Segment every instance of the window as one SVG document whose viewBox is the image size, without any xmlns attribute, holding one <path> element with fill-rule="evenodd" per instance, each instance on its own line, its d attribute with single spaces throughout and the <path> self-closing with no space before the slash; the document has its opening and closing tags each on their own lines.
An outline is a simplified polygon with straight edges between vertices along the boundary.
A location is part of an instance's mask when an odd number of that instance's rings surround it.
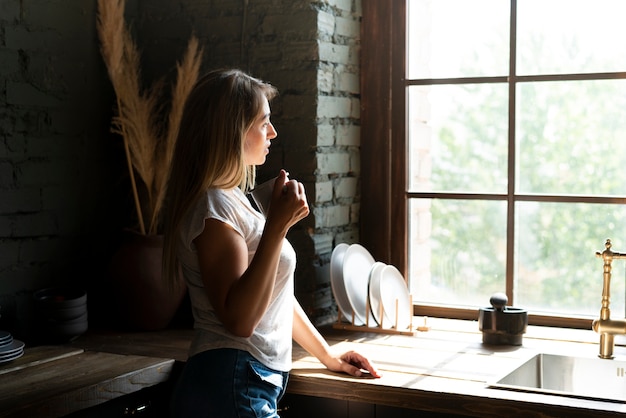
<svg viewBox="0 0 626 418">
<path fill-rule="evenodd" d="M 487 305 L 491 293 L 505 290 L 512 304 L 529 309 L 538 322 L 554 323 L 561 318 L 574 318 L 572 325 L 585 326 L 599 314 L 602 291 L 602 262 L 593 254 L 604 249 L 604 240 L 611 237 L 614 251 L 626 252 L 626 51 L 626 27 L 619 21 L 626 11 L 626 2 L 615 0 L 396 0 L 388 3 L 363 1 L 362 70 L 362 241 L 373 250 L 374 256 L 398 266 L 408 277 L 417 313 L 443 312 L 450 316 L 476 318 L 476 308 Z M 611 305 L 614 315 L 625 314 L 625 262 L 615 260 L 611 288 Z"/>
</svg>

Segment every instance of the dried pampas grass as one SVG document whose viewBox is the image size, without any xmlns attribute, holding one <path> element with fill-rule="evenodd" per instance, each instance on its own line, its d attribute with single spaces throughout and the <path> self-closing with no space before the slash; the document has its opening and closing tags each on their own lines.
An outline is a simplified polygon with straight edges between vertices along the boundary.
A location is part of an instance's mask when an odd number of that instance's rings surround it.
<svg viewBox="0 0 626 418">
<path fill-rule="evenodd" d="M 131 183 L 138 218 L 140 233 L 144 234 L 159 234 L 160 216 L 163 205 L 166 183 L 175 142 L 185 101 L 198 77 L 202 56 L 197 38 L 192 36 L 182 61 L 177 64 L 177 77 L 171 91 L 171 105 L 167 109 L 162 102 L 164 82 L 160 81 L 146 89 L 142 88 L 141 80 L 140 53 L 124 20 L 125 0 L 98 0 L 97 30 L 101 46 L 101 53 L 117 98 L 116 112 L 112 122 L 112 132 L 120 134 L 123 140 Z M 146 190 L 138 190 L 136 174 Z M 167 117 L 162 116 L 168 111 Z"/>
</svg>

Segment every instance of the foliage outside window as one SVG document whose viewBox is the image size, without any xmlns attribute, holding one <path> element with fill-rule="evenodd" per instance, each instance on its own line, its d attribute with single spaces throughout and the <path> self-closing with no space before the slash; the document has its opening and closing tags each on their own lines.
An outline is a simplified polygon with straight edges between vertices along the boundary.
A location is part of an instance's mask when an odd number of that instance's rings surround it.
<svg viewBox="0 0 626 418">
<path fill-rule="evenodd" d="M 515 304 L 540 314 L 597 317 L 602 293 L 602 261 L 595 258 L 595 251 L 602 251 L 605 239 L 611 237 L 615 251 L 626 251 L 626 79 L 626 27 L 619 21 L 626 11 L 626 3 L 616 0 L 530 0 L 506 2 L 499 0 L 409 0 L 407 4 L 407 74 L 406 78 L 408 163 L 408 269 L 412 292 L 417 303 L 464 306 L 484 306 L 493 292 L 506 290 Z M 616 314 L 624 313 L 624 266 L 616 263 L 612 288 L 612 305 Z"/>
<path fill-rule="evenodd" d="M 605 240 L 611 237 L 614 251 L 626 252 L 626 61 L 626 28 L 619 19 L 626 14 L 626 2 L 615 0 L 408 0 L 393 2 L 393 7 L 401 6 L 402 14 L 390 12 L 395 30 L 404 30 L 405 56 L 391 61 L 391 85 L 397 90 L 391 104 L 405 106 L 404 120 L 395 125 L 405 127 L 405 147 L 390 145 L 393 162 L 405 159 L 405 175 L 392 173 L 392 181 L 404 184 L 404 198 L 392 199 L 390 213 L 394 213 L 394 205 L 405 205 L 406 252 L 405 269 L 415 304 L 424 308 L 441 306 L 470 310 L 487 305 L 491 293 L 506 290 L 511 302 L 541 316 L 593 318 L 599 313 L 602 290 L 602 262 L 594 253 L 603 250 Z M 611 303 L 615 315 L 624 314 L 626 271 L 623 261 L 614 262 Z"/>
</svg>

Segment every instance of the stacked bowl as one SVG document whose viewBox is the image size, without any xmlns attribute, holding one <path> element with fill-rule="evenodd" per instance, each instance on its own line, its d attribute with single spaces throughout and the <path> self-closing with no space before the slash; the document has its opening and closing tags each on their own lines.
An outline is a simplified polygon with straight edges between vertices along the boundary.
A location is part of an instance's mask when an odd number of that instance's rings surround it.
<svg viewBox="0 0 626 418">
<path fill-rule="evenodd" d="M 19 340 L 15 340 L 9 332 L 0 330 L 0 363 L 10 362 L 20 357 L 24 354 L 24 348 L 25 344 Z"/>
<path fill-rule="evenodd" d="M 47 342 L 65 342 L 70 341 L 83 334 L 88 329 L 87 306 L 87 296 L 85 291 L 73 288 L 49 288 L 36 291 L 33 295 L 37 312 L 38 324 L 38 328 L 41 338 Z"/>
</svg>

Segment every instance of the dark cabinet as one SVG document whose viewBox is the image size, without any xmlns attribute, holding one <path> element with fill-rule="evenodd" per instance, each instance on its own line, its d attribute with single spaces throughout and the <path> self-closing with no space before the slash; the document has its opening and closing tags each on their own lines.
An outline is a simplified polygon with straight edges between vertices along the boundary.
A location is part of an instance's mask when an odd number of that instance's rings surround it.
<svg viewBox="0 0 626 418">
<path fill-rule="evenodd" d="M 65 418 L 121 418 L 126 417 L 149 418 L 169 418 L 169 403 L 172 386 L 170 382 L 166 382 L 143 389 L 133 393 L 116 398 L 96 406 L 91 407 L 65 416 Z"/>
<path fill-rule="evenodd" d="M 287 393 L 280 402 L 279 406 L 281 418 L 463 418 L 449 413 L 438 413 L 351 401 L 293 394 Z M 112 418 L 121 417 L 156 418 L 169 418 L 169 402 L 172 386 L 171 382 L 165 382 L 78 412 L 66 416 L 65 418 Z"/>
<path fill-rule="evenodd" d="M 281 418 L 462 418 L 448 413 L 439 413 L 379 405 L 350 401 L 332 399 L 292 394 L 287 393 L 280 403 L 280 414 Z"/>
</svg>

